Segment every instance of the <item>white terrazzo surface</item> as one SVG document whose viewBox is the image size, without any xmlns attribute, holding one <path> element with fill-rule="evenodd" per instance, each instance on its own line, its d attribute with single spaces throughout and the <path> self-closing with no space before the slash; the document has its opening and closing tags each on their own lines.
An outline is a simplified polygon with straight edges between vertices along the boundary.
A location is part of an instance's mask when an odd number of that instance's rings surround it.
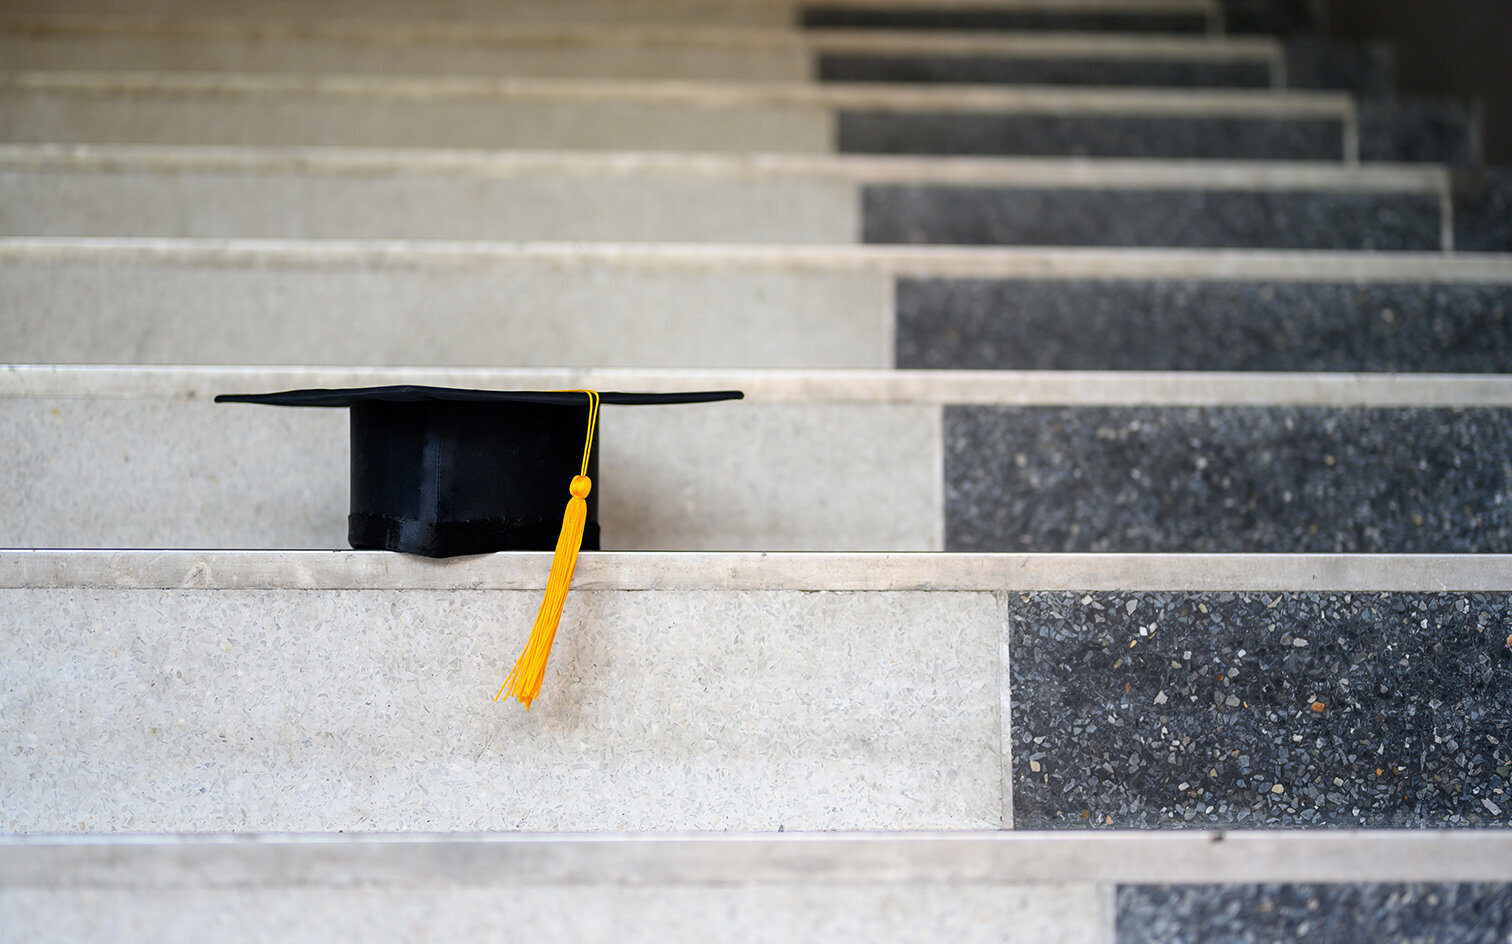
<svg viewBox="0 0 1512 944">
<path fill-rule="evenodd" d="M 604 101 L 611 79 L 597 96 L 583 95 L 579 100 L 539 101 L 477 97 L 432 98 L 402 90 L 389 98 L 252 94 L 245 97 L 236 89 L 211 94 L 56 90 L 0 86 L 0 105 L 5 140 L 22 142 L 251 145 L 324 145 L 377 147 L 579 148 L 601 150 L 687 150 L 728 153 L 735 152 L 825 153 L 833 149 L 835 116 L 818 108 L 757 103 L 739 107 L 691 107 L 685 102 Z"/>
<path fill-rule="evenodd" d="M 209 169 L 192 167 L 128 168 L 11 167 L 0 170 L 0 188 L 7 196 L 0 233 L 18 236 L 141 236 L 311 238 L 560 240 L 627 240 L 735 243 L 856 243 L 861 235 L 860 186 L 855 181 L 810 175 L 721 177 L 690 166 L 687 173 L 586 172 L 563 166 L 560 172 L 488 173 L 489 151 L 478 155 L 479 172 L 423 166 L 428 152 L 394 154 L 394 166 L 342 174 L 266 166 L 267 151 L 250 151 L 264 166 Z M 726 305 L 742 296 L 747 276 L 725 271 L 718 275 Z M 587 278 L 581 261 L 569 271 L 582 292 L 615 277 L 610 273 Z M 781 279 L 766 279 L 774 308 L 780 306 Z M 635 296 L 633 281 L 620 294 Z M 516 298 L 518 289 L 493 298 Z M 600 309 L 583 305 L 581 315 Z"/>
<path fill-rule="evenodd" d="M 0 547 L 345 548 L 349 497 L 348 411 L 235 405 L 166 396 L 137 399 L 0 398 L 0 440 L 11 445 L 0 454 Z M 599 493 L 603 548 L 623 550 L 940 550 L 943 538 L 939 408 L 931 405 L 737 402 L 665 407 L 610 407 L 602 415 Z M 263 392 L 252 379 L 215 392 Z"/>
<path fill-rule="evenodd" d="M 797 884 L 708 888 L 619 886 L 361 889 L 276 889 L 161 891 L 0 889 L 0 923 L 18 940 L 41 942 L 167 942 L 261 940 L 288 942 L 332 942 L 388 940 L 451 942 L 500 939 L 558 942 L 613 941 L 629 944 L 701 944 L 713 940 L 757 944 L 817 941 L 864 941 L 879 944 L 932 944 L 945 940 L 967 944 L 1084 944 L 1103 941 L 1112 902 L 1094 886 L 865 885 Z"/>
<path fill-rule="evenodd" d="M 0 348 L 9 362 L 140 364 L 307 364 L 311 361 L 374 365 L 454 366 L 777 367 L 883 368 L 892 366 L 892 284 L 880 275 L 801 272 L 630 272 L 592 266 L 455 268 L 444 266 L 321 264 L 320 258 L 158 263 L 106 254 L 71 260 L 66 252 L 59 256 L 10 257 L 0 262 Z"/>
<path fill-rule="evenodd" d="M 1003 608 L 990 592 L 572 592 L 542 694 L 532 711 L 491 700 L 528 634 L 540 594 L 527 591 L 0 590 L 0 751 L 7 759 L 2 829 L 13 832 L 204 831 L 914 829 L 999 828 L 1003 823 L 998 660 Z"/>
</svg>

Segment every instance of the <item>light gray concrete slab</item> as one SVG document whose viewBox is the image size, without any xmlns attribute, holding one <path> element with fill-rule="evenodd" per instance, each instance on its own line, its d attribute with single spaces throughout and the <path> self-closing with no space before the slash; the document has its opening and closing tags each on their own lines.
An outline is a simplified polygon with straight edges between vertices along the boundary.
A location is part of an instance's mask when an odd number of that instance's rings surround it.
<svg viewBox="0 0 1512 944">
<path fill-rule="evenodd" d="M 345 410 L 291 410 L 169 397 L 140 399 L 0 398 L 0 439 L 12 445 L 0 455 L 0 547 L 61 547 L 346 548 L 349 495 L 348 421 Z M 943 541 L 939 408 L 928 404 L 755 403 L 605 409 L 600 425 L 599 517 L 603 548 L 626 550 L 941 550 Z M 265 388 L 228 379 L 221 392 L 259 392 Z"/>
<path fill-rule="evenodd" d="M 189 75 L 118 73 L 29 73 L 0 81 L 0 138 L 13 141 L 274 145 L 435 146 L 612 149 L 679 149 L 722 152 L 827 152 L 833 147 L 833 113 L 812 105 L 753 100 L 725 103 L 698 93 L 650 89 L 646 95 L 626 94 L 621 82 L 549 86 L 551 80 L 434 80 L 384 81 L 343 77 L 307 78 L 240 74 L 224 78 Z"/>
<path fill-rule="evenodd" d="M 587 22 L 613 25 L 706 23 L 710 24 L 782 26 L 797 22 L 789 0 L 741 2 L 722 0 L 495 0 L 440 0 L 419 5 L 400 0 L 329 0 L 315 5 L 295 0 L 232 0 L 215 4 L 217 15 L 292 18 L 303 20 L 375 20 L 380 22 L 453 21 L 483 24 L 496 23 L 571 24 Z M 175 18 L 203 16 L 206 5 L 196 0 L 14 0 L 6 5 L 7 16 L 16 18 L 61 15 Z"/>
<path fill-rule="evenodd" d="M 0 919 L 17 939 L 39 942 L 199 942 L 208 938 L 319 942 L 395 938 L 422 943 L 493 939 L 506 929 L 510 937 L 542 942 L 612 940 L 629 944 L 699 944 L 711 940 L 772 944 L 826 940 L 869 941 L 878 944 L 930 944 L 946 937 L 962 944 L 1104 944 L 1100 924 L 1107 906 L 1089 885 L 1024 888 L 874 885 L 809 886 L 793 885 L 718 888 L 559 886 L 473 888 L 343 889 L 273 889 L 194 891 L 64 891 L 0 888 Z"/>
<path fill-rule="evenodd" d="M 729 179 L 700 174 L 618 173 L 583 174 L 566 165 L 559 174 L 542 169 L 496 175 L 470 174 L 456 167 L 406 165 L 401 158 L 388 172 L 355 169 L 345 174 L 321 173 L 259 162 L 218 169 L 202 166 L 69 169 L 60 166 L 0 169 L 0 186 L 8 196 L 0 211 L 0 233 L 21 236 L 173 236 L 210 237 L 597 240 L 818 244 L 859 242 L 861 225 L 860 186 L 843 180 L 796 176 Z"/>
<path fill-rule="evenodd" d="M 423 364 L 784 367 L 887 367 L 892 363 L 892 291 L 887 278 L 863 273 L 840 276 L 813 272 L 639 271 L 567 259 L 556 265 L 462 267 L 384 263 L 375 255 L 362 262 L 330 254 L 331 247 L 311 242 L 304 251 L 259 259 L 201 244 L 205 251 L 155 262 L 101 246 L 100 251 L 21 253 L 0 259 L 0 308 L 11 313 L 0 325 L 0 350 L 16 361 L 63 363 L 301 363 L 339 361 L 375 364 Z"/>
<path fill-rule="evenodd" d="M 1115 34 L 962 32 L 683 26 L 538 25 L 364 20 L 313 20 L 203 16 L 160 18 L 54 16 L 0 21 L 0 57 L 11 69 L 143 69 L 178 71 L 569 76 L 757 81 L 800 81 L 814 78 L 817 57 L 826 53 L 999 58 L 1016 60 L 1101 59 L 1169 62 L 1254 64 L 1278 73 L 1284 68 L 1284 49 L 1276 39 Z"/>
<path fill-rule="evenodd" d="M 215 5 L 219 15 L 336 19 L 358 18 L 383 21 L 460 20 L 465 22 L 646 24 L 797 25 L 799 1 L 793 0 L 544 0 L 440 0 L 418 5 L 399 0 L 331 0 L 315 5 L 293 0 L 226 0 Z M 1222 22 L 1218 0 L 908 0 L 902 4 L 886 0 L 837 0 L 826 5 L 941 10 L 981 8 L 1142 13 L 1189 13 L 1208 17 L 1215 25 Z M 6 6 L 9 16 L 72 15 L 196 16 L 204 14 L 204 5 L 194 0 L 14 0 Z"/>
<path fill-rule="evenodd" d="M 0 592 L 0 738 L 9 771 L 2 827 L 9 832 L 801 829 L 982 829 L 1002 826 L 996 650 L 1003 610 L 993 593 L 816 591 L 807 590 L 628 592 L 575 589 L 569 597 L 541 696 L 532 708 L 491 700 L 528 635 L 540 596 L 535 591 L 17 589 Z"/>
</svg>

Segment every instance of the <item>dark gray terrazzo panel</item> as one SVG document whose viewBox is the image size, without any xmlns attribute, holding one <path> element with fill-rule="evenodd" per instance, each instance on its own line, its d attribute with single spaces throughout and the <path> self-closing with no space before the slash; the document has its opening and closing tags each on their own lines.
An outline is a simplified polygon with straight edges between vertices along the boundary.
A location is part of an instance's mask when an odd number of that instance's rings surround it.
<svg viewBox="0 0 1512 944">
<path fill-rule="evenodd" d="M 1512 252 L 1512 167 L 1479 167 L 1458 169 L 1454 175 L 1454 200 L 1453 205 L 1456 251 Z"/>
<path fill-rule="evenodd" d="M 1512 373 L 1512 285 L 1265 283 L 1242 282 L 901 279 L 896 288 L 896 364 L 910 369 L 1376 371 L 1483 373 Z"/>
<path fill-rule="evenodd" d="M 1223 0 L 1225 32 L 1236 34 L 1261 34 L 1279 36 L 1301 36 L 1317 34 L 1326 21 L 1318 0 Z"/>
<path fill-rule="evenodd" d="M 1455 164 L 1474 164 L 1480 161 L 1479 118 L 1474 109 L 1451 100 L 1434 98 L 1370 98 L 1359 101 L 1360 155 L 1362 161 Z"/>
<path fill-rule="evenodd" d="M 944 410 L 946 546 L 951 551 L 1063 552 L 1512 553 L 1512 409 L 1371 409 L 1291 407 L 953 407 Z"/>
<path fill-rule="evenodd" d="M 1359 95 L 1387 96 L 1393 93 L 1394 59 L 1390 46 L 1382 44 L 1334 44 L 1312 39 L 1297 39 L 1286 43 L 1287 85 L 1292 88 L 1303 89 L 1346 90 Z"/>
<path fill-rule="evenodd" d="M 1207 31 L 1207 18 L 1201 14 L 1181 13 L 1029 10 L 995 9 L 986 8 L 947 10 L 922 8 L 910 9 L 895 7 L 863 8 L 815 4 L 804 8 L 801 14 L 802 25 L 809 27 L 932 30 L 992 30 L 1119 31 L 1166 33 L 1198 33 Z"/>
<path fill-rule="evenodd" d="M 1491 884 L 1395 884 L 1321 885 L 1289 884 L 1222 886 L 1122 886 L 1117 892 L 1116 944 L 1270 944 L 1305 940 L 1317 944 L 1361 944 L 1367 942 L 1398 944 L 1506 944 L 1512 940 L 1512 886 Z"/>
<path fill-rule="evenodd" d="M 1512 593 L 1078 593 L 1046 592 L 1008 595 L 1014 826 L 1027 829 L 1192 827 L 1196 828 L 1510 826 L 1512 810 Z"/>
<path fill-rule="evenodd" d="M 863 241 L 870 243 L 1021 245 L 1224 247 L 1244 248 L 1433 251 L 1441 248 L 1441 208 L 1438 194 L 1301 191 L 1022 189 L 936 186 L 868 186 L 863 189 Z"/>
<path fill-rule="evenodd" d="M 1343 124 L 1336 120 L 1124 115 L 1058 115 L 841 111 L 838 117 L 837 147 L 840 152 L 869 153 L 1235 159 L 1341 160 L 1343 155 Z"/>
<path fill-rule="evenodd" d="M 958 84 L 1022 84 L 1072 86 L 1235 87 L 1242 88 L 1270 87 L 1270 69 L 1266 63 L 1251 61 L 1147 60 L 1116 58 L 1018 58 L 983 56 L 874 55 L 827 53 L 820 56 L 816 73 L 822 81 L 843 82 L 951 83 Z"/>
</svg>

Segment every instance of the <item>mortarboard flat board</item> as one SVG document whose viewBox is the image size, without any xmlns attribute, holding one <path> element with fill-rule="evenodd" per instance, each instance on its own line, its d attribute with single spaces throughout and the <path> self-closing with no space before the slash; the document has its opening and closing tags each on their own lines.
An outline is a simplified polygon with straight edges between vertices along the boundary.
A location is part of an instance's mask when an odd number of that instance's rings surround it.
<svg viewBox="0 0 1512 944">
<path fill-rule="evenodd" d="M 438 558 L 510 550 L 552 550 L 557 542 L 567 488 L 579 471 L 597 482 L 597 439 L 592 426 L 597 407 L 588 391 L 501 391 L 404 385 L 360 388 L 294 390 L 275 393 L 219 395 L 214 402 L 306 407 L 350 408 L 351 492 L 348 541 L 356 549 L 383 549 Z M 679 404 L 741 399 L 739 390 L 668 393 L 598 393 L 599 403 L 630 405 Z M 582 547 L 598 550 L 597 495 L 589 492 Z"/>
</svg>

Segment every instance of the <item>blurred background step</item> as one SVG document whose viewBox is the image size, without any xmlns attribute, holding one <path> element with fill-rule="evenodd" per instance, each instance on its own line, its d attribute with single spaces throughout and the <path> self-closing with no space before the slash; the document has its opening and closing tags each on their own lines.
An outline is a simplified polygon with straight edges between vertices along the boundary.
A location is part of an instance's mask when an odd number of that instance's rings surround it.
<svg viewBox="0 0 1512 944">
<path fill-rule="evenodd" d="M 843 27 L 877 29 L 1010 30 L 1074 30 L 1173 33 L 1221 32 L 1223 20 L 1222 5 L 1208 0 L 1130 0 L 1119 2 L 1066 0 L 1062 2 L 1005 2 L 880 3 L 869 0 L 818 0 L 801 7 L 802 23 L 810 27 Z"/>
<path fill-rule="evenodd" d="M 410 941 L 444 941 L 491 934 L 502 926 L 547 939 L 613 938 L 629 942 L 722 940 L 783 942 L 858 936 L 884 943 L 930 940 L 943 932 L 966 944 L 1187 942 L 1217 938 L 1292 939 L 1342 926 L 1362 939 L 1495 939 L 1512 919 L 1509 909 L 1508 839 L 1495 833 L 1240 833 L 1176 836 L 1143 832 L 1098 836 L 889 834 L 551 837 L 494 835 L 189 837 L 15 837 L 0 845 L 0 914 L 32 941 L 95 939 L 170 941 L 200 940 L 207 929 L 312 942 L 402 931 Z"/>
<path fill-rule="evenodd" d="M 490 700 L 524 638 L 547 573 L 547 553 L 499 554 L 439 561 L 380 552 L 126 551 L 0 551 L 0 643 L 7 701 L 0 734 L 15 775 L 5 815 L 8 832 L 732 829 L 982 829 L 1013 825 L 1014 794 L 1034 774 L 1056 772 L 1055 786 L 1099 782 L 1101 766 L 1078 766 L 1105 737 L 1075 746 L 1087 727 L 1120 721 L 1068 694 L 1067 756 L 1008 754 L 1010 738 L 1046 736 L 1038 715 L 1066 688 L 1064 657 L 1032 637 L 1015 647 L 1026 626 L 1090 637 L 1109 650 L 1151 645 L 1168 657 L 1161 633 L 1223 636 L 1193 650 L 1193 660 L 1246 646 L 1248 659 L 1171 671 L 1156 659 L 1145 676 L 1090 655 L 1096 704 L 1124 696 L 1147 736 L 1163 713 L 1179 731 L 1207 724 L 1233 733 L 1224 742 L 1296 794 L 1326 775 L 1352 778 L 1346 794 L 1371 790 L 1365 766 L 1325 750 L 1311 763 L 1290 733 L 1337 739 L 1358 757 L 1381 742 L 1348 743 L 1353 721 L 1392 712 L 1400 700 L 1361 684 L 1384 677 L 1378 664 L 1327 684 L 1320 674 L 1355 664 L 1335 643 L 1334 596 L 1371 597 L 1358 607 L 1438 624 L 1444 649 L 1426 654 L 1387 647 L 1432 634 L 1380 625 L 1368 645 L 1423 663 L 1395 681 L 1445 708 L 1440 730 L 1481 755 L 1461 772 L 1453 803 L 1433 804 L 1416 825 L 1436 825 L 1484 798 L 1499 806 L 1508 746 L 1486 740 L 1507 708 L 1509 662 L 1456 661 L 1489 652 L 1507 617 L 1508 557 L 637 554 L 583 553 L 542 695 L 531 711 Z M 1209 734 L 1188 754 L 1147 758 L 1176 777 L 1223 764 L 1205 783 L 1280 814 L 1282 793 L 1256 790 L 1241 761 L 1208 757 Z M 1202 612 L 1238 598 L 1245 621 L 1211 628 L 1200 618 L 1139 612 L 1140 592 L 1156 589 Z M 1052 613 L 1067 588 L 1114 604 L 1105 630 Z M 1266 700 L 1230 705 L 1228 692 L 1249 693 L 1248 669 L 1274 667 Z M 1385 794 L 1358 822 L 1378 821 L 1404 805 Z M 1379 763 L 1422 764 L 1401 744 Z M 1428 717 L 1401 728 L 1418 751 Z M 1227 688 L 1205 677 L 1233 665 L 1241 670 Z M 1172 708 L 1146 707 L 1162 685 Z M 1302 700 L 1335 698 L 1323 713 Z"/>
<path fill-rule="evenodd" d="M 5 516 L 0 547 L 346 547 L 348 498 L 347 417 L 340 410 L 289 410 L 209 403 L 213 394 L 407 383 L 503 389 L 743 389 L 746 402 L 649 411 L 618 407 L 604 414 L 600 519 L 605 549 L 656 549 L 1185 552 L 1509 553 L 1512 538 L 1512 378 L 1396 375 L 810 372 L 189 368 L 13 368 L 6 370 L 0 417 L 13 448 L 0 465 Z"/>
<path fill-rule="evenodd" d="M 15 144 L 0 146 L 0 181 L 11 197 L 0 211 L 0 233 L 16 236 L 237 236 L 489 239 L 564 239 L 814 243 L 835 242 L 1154 246 L 1487 251 L 1512 249 L 1512 227 L 1497 210 L 1494 185 L 1472 194 L 1445 168 L 1316 164 L 800 155 L 731 155 L 628 152 L 501 151 Z"/>
<path fill-rule="evenodd" d="M 568 148 L 732 151 L 989 154 L 1340 160 L 1354 159 L 1359 132 L 1353 101 L 1344 93 L 1253 90 L 1193 90 L 1024 87 L 835 85 L 476 77 L 408 77 L 142 72 L 11 72 L 0 74 L 0 138 L 13 142 Z"/>
<path fill-rule="evenodd" d="M 1171 36 L 1110 33 L 962 33 L 819 29 L 799 30 L 686 26 L 636 27 L 287 20 L 203 18 L 56 17 L 0 20 L 0 51 L 11 70 L 53 69 L 401 74 L 460 74 L 799 81 L 1034 84 L 1343 89 L 1362 94 L 1389 95 L 1393 86 L 1390 49 L 1376 45 L 1335 45 L 1316 40 L 1278 41 L 1267 37 Z"/>
<path fill-rule="evenodd" d="M 692 24 L 754 26 L 797 26 L 805 21 L 808 5 L 800 0 L 690 0 L 439 0 L 421 5 L 395 0 L 331 0 L 315 5 L 289 0 L 262 1 L 224 0 L 216 5 L 217 15 L 337 20 L 417 21 L 456 20 L 468 23 L 507 23 Z M 1031 28 L 1094 30 L 1102 23 L 1116 29 L 1168 31 L 1218 31 L 1222 22 L 1222 10 L 1216 0 L 908 0 L 894 3 L 887 0 L 836 0 L 828 5 L 838 9 L 936 11 L 947 16 L 984 10 L 1000 17 L 1017 18 Z M 7 6 L 7 16 L 15 18 L 62 15 L 157 17 L 177 19 L 205 15 L 204 4 L 189 0 L 15 0 Z"/>
<path fill-rule="evenodd" d="M 675 367 L 942 368 L 1506 372 L 1512 364 L 1506 339 L 1512 259 L 1487 255 L 873 247 L 458 243 L 422 241 L 0 239 L 0 303 L 12 315 L 0 323 L 0 349 L 18 363 L 201 363 Z"/>
<path fill-rule="evenodd" d="M 1035 84 L 1267 87 L 1287 85 L 1289 48 L 1266 38 L 1182 37 L 1062 33 L 933 33 L 698 27 L 525 26 L 508 24 L 404 23 L 211 18 L 147 19 L 52 17 L 33 20 L 0 20 L 0 51 L 11 70 L 54 69 L 399 74 L 471 74 L 803 81 L 818 78 L 831 81 L 980 82 Z M 1299 61 L 1295 70 L 1308 83 L 1322 76 Z M 1327 52 L 1319 45 L 1308 61 L 1330 62 Z M 1303 84 L 1315 88 L 1353 88 L 1355 84 Z"/>
</svg>

